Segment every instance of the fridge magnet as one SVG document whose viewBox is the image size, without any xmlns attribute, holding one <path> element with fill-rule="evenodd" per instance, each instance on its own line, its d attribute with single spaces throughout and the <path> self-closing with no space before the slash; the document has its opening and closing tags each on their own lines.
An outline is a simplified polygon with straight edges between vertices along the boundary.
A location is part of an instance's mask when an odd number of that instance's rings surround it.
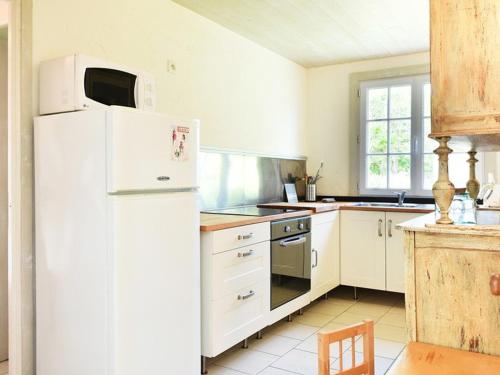
<svg viewBox="0 0 500 375">
<path fill-rule="evenodd" d="M 173 126 L 171 134 L 171 142 L 172 142 L 171 146 L 172 150 L 171 157 L 173 161 L 187 161 L 189 157 L 188 156 L 188 149 L 190 128 L 181 126 Z"/>
</svg>

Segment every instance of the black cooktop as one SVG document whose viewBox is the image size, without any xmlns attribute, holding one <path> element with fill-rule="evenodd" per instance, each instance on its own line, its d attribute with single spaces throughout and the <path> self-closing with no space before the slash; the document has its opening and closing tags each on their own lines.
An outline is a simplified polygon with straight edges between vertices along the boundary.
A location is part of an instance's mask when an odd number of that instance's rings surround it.
<svg viewBox="0 0 500 375">
<path fill-rule="evenodd" d="M 223 209 L 220 210 L 202 211 L 203 213 L 214 214 L 238 215 L 247 216 L 267 216 L 280 214 L 290 212 L 295 212 L 299 210 L 287 209 L 262 208 L 255 206 L 242 206 L 244 207 L 239 207 Z"/>
</svg>

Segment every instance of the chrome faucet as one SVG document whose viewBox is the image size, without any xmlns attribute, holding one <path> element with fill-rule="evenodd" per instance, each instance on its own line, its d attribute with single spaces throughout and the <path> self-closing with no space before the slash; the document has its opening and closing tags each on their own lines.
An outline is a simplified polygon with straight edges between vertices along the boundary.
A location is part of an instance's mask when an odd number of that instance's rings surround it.
<svg viewBox="0 0 500 375">
<path fill-rule="evenodd" d="M 402 207 L 403 206 L 405 197 L 407 192 L 406 191 L 402 191 L 400 192 L 395 192 L 396 195 L 397 193 L 398 202 L 398 206 Z"/>
</svg>

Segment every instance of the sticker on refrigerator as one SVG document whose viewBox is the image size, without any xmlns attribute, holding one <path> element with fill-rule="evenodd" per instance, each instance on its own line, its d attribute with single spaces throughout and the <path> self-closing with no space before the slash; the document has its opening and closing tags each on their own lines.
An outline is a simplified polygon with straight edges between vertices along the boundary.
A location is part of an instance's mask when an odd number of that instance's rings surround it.
<svg viewBox="0 0 500 375">
<path fill-rule="evenodd" d="M 186 161 L 189 159 L 188 150 L 189 138 L 190 128 L 181 126 L 174 126 L 171 133 L 172 151 L 171 157 L 173 161 Z"/>
</svg>

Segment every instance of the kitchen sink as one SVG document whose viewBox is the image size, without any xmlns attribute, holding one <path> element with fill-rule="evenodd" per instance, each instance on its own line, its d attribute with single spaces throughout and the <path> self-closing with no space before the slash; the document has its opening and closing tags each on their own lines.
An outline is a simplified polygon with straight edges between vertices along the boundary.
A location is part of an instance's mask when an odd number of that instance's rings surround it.
<svg viewBox="0 0 500 375">
<path fill-rule="evenodd" d="M 353 204 L 353 206 L 364 207 L 403 207 L 409 208 L 418 206 L 416 205 L 418 204 L 406 203 L 399 205 L 398 203 L 382 202 L 358 202 Z"/>
</svg>

